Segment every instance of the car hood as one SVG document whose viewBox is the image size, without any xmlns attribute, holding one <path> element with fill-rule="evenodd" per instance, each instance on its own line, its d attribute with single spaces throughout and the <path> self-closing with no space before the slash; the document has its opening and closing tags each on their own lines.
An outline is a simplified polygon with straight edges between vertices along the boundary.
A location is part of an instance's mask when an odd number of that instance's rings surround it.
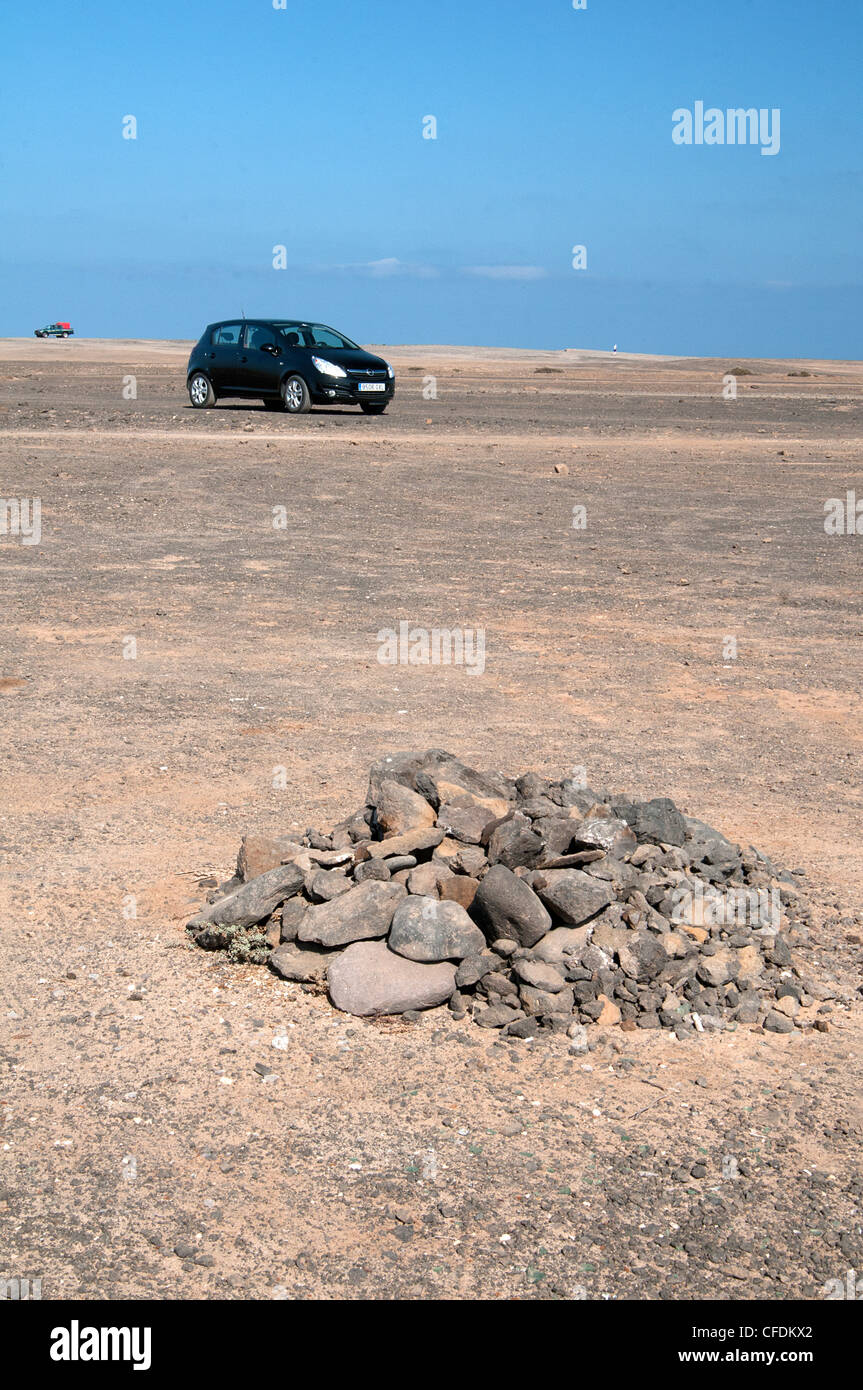
<svg viewBox="0 0 863 1390">
<path fill-rule="evenodd" d="M 317 348 L 306 349 L 309 353 L 338 365 L 347 370 L 358 371 L 372 369 L 386 369 L 387 364 L 383 359 L 364 350 L 358 349 Z"/>
</svg>

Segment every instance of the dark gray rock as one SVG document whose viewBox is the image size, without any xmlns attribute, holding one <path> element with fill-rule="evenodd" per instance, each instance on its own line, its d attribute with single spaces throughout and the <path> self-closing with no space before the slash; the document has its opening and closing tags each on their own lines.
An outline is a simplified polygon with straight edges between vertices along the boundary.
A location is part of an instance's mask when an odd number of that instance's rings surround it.
<svg viewBox="0 0 863 1390">
<path fill-rule="evenodd" d="M 733 872 L 741 867 L 742 857 L 740 849 L 714 828 L 695 818 L 684 817 L 687 836 L 685 846 L 693 863 L 701 862 L 715 867 L 725 874 Z"/>
<path fill-rule="evenodd" d="M 411 895 L 397 905 L 389 933 L 388 944 L 391 950 L 409 959 L 427 963 L 450 959 L 460 960 L 467 956 L 479 954 L 485 945 L 484 935 L 460 905 L 452 901 L 443 901 L 427 896 Z"/>
<path fill-rule="evenodd" d="M 286 942 L 295 940 L 301 923 L 308 909 L 309 905 L 306 900 L 298 896 L 294 896 L 285 903 L 280 910 L 280 942 Z"/>
<path fill-rule="evenodd" d="M 488 841 L 488 859 L 492 865 L 501 864 L 510 869 L 522 866 L 529 867 L 535 863 L 543 853 L 543 843 L 539 836 L 533 832 L 529 819 L 517 813 L 494 830 Z"/>
<path fill-rule="evenodd" d="M 391 876 L 391 869 L 386 860 L 370 859 L 361 862 L 354 867 L 354 878 L 357 883 L 370 879 L 376 879 L 380 881 L 387 881 Z"/>
<path fill-rule="evenodd" d="M 406 895 L 405 886 L 396 883 L 367 880 L 333 901 L 310 907 L 300 926 L 297 939 L 333 948 L 364 940 L 383 937 L 389 930 L 397 905 Z"/>
<path fill-rule="evenodd" d="M 193 924 L 231 925 L 246 927 L 254 925 L 272 914 L 279 905 L 297 893 L 303 887 L 304 875 L 302 870 L 296 863 L 288 863 L 272 869 L 251 880 L 197 914 Z"/>
<path fill-rule="evenodd" d="M 551 919 L 548 912 L 528 884 L 503 865 L 493 865 L 481 880 L 473 902 L 472 912 L 490 942 L 496 942 L 501 939 L 516 940 L 520 946 L 532 947 L 544 936 L 551 926 Z"/>
<path fill-rule="evenodd" d="M 676 846 L 684 846 L 687 829 L 686 820 L 670 798 L 658 797 L 647 801 L 628 803 L 613 803 L 612 809 L 626 821 L 640 842 L 669 844 Z"/>
<path fill-rule="evenodd" d="M 514 1010 L 507 1005 L 502 1004 L 493 1004 L 486 1009 L 475 1012 L 473 1016 L 475 1023 L 484 1028 L 499 1028 L 511 1024 L 524 1016 L 521 1010 Z"/>
<path fill-rule="evenodd" d="M 309 896 L 316 901 L 329 901 L 350 890 L 354 885 L 352 881 L 347 878 L 345 874 L 337 870 L 330 870 L 320 869 L 311 876 L 308 888 Z"/>
<path fill-rule="evenodd" d="M 794 1024 L 791 1018 L 786 1015 L 775 1010 L 770 1010 L 765 1019 L 763 1025 L 764 1030 L 782 1034 L 787 1034 L 794 1031 Z"/>
<path fill-rule="evenodd" d="M 500 960 L 498 956 L 487 954 L 471 954 L 462 959 L 458 966 L 456 977 L 456 984 L 459 990 L 472 987 L 492 971 L 496 971 L 500 964 Z"/>
<path fill-rule="evenodd" d="M 614 892 L 608 884 L 590 877 L 583 871 L 576 869 L 540 870 L 534 878 L 537 894 L 557 922 L 569 926 L 578 926 L 592 918 L 615 900 Z"/>
</svg>

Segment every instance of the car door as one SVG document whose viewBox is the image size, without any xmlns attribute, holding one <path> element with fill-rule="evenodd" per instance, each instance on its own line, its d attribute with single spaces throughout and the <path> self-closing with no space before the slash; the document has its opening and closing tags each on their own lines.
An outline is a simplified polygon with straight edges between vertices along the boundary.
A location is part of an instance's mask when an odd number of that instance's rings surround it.
<svg viewBox="0 0 863 1390">
<path fill-rule="evenodd" d="M 267 347 L 278 346 L 278 335 L 271 326 L 264 324 L 246 324 L 241 357 L 245 382 L 249 391 L 258 394 L 278 395 L 281 369 L 278 358 L 280 354 L 267 351 Z"/>
<path fill-rule="evenodd" d="M 217 392 L 230 392 L 241 388 L 242 373 L 241 350 L 243 327 L 241 322 L 220 325 L 213 330 L 210 343 L 205 353 L 205 362 L 212 382 Z"/>
</svg>

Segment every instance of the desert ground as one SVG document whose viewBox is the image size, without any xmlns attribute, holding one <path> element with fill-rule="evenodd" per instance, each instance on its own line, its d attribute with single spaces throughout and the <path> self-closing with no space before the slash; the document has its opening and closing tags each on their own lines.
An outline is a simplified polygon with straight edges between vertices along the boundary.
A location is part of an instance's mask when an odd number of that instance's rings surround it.
<svg viewBox="0 0 863 1390">
<path fill-rule="evenodd" d="M 824 502 L 863 488 L 863 363 L 687 359 L 438 347 L 386 347 L 399 386 L 385 417 L 322 409 L 296 419 L 236 401 L 194 412 L 184 391 L 188 342 L 0 341 L 0 495 L 41 499 L 41 544 L 0 533 L 2 589 L 0 819 L 2 1133 L 0 1137 L 0 1278 L 41 1278 L 43 1299 L 821 1299 L 825 1282 L 863 1269 L 859 1111 L 863 701 L 862 536 L 826 534 Z M 812 913 L 806 968 L 827 986 L 826 1030 L 777 1035 L 746 1027 L 679 1043 L 671 1033 L 596 1031 L 588 1058 L 570 1056 L 565 1036 L 530 1043 L 502 1040 L 440 1007 L 413 1023 L 338 1015 L 324 997 L 190 946 L 183 927 L 212 882 L 231 877 L 241 834 L 327 828 L 362 802 L 370 762 L 390 750 L 444 747 L 475 767 L 558 776 L 583 765 L 592 785 L 663 796 L 795 873 Z M 377 661 L 377 632 L 411 624 L 485 629 L 486 669 L 389 667 Z M 723 398 L 723 377 L 739 367 L 737 399 Z"/>
</svg>

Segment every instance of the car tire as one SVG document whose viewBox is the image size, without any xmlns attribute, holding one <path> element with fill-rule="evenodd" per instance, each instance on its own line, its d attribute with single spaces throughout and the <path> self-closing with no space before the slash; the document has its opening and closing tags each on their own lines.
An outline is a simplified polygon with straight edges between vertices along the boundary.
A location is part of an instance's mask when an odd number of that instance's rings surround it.
<svg viewBox="0 0 863 1390">
<path fill-rule="evenodd" d="M 212 407 L 215 403 L 216 397 L 211 383 L 204 373 L 195 371 L 189 379 L 188 384 L 188 391 L 191 404 L 196 409 Z"/>
<path fill-rule="evenodd" d="M 386 411 L 388 403 L 380 403 L 360 402 L 361 409 L 363 413 L 371 415 L 381 415 Z"/>
<path fill-rule="evenodd" d="M 265 410 L 272 412 L 284 412 L 285 408 L 284 402 L 281 398 L 263 397 L 263 402 Z"/>
<path fill-rule="evenodd" d="M 293 374 L 286 378 L 282 385 L 281 392 L 285 410 L 289 413 L 295 414 L 306 413 L 311 409 L 311 399 L 307 384 L 300 374 Z"/>
</svg>

